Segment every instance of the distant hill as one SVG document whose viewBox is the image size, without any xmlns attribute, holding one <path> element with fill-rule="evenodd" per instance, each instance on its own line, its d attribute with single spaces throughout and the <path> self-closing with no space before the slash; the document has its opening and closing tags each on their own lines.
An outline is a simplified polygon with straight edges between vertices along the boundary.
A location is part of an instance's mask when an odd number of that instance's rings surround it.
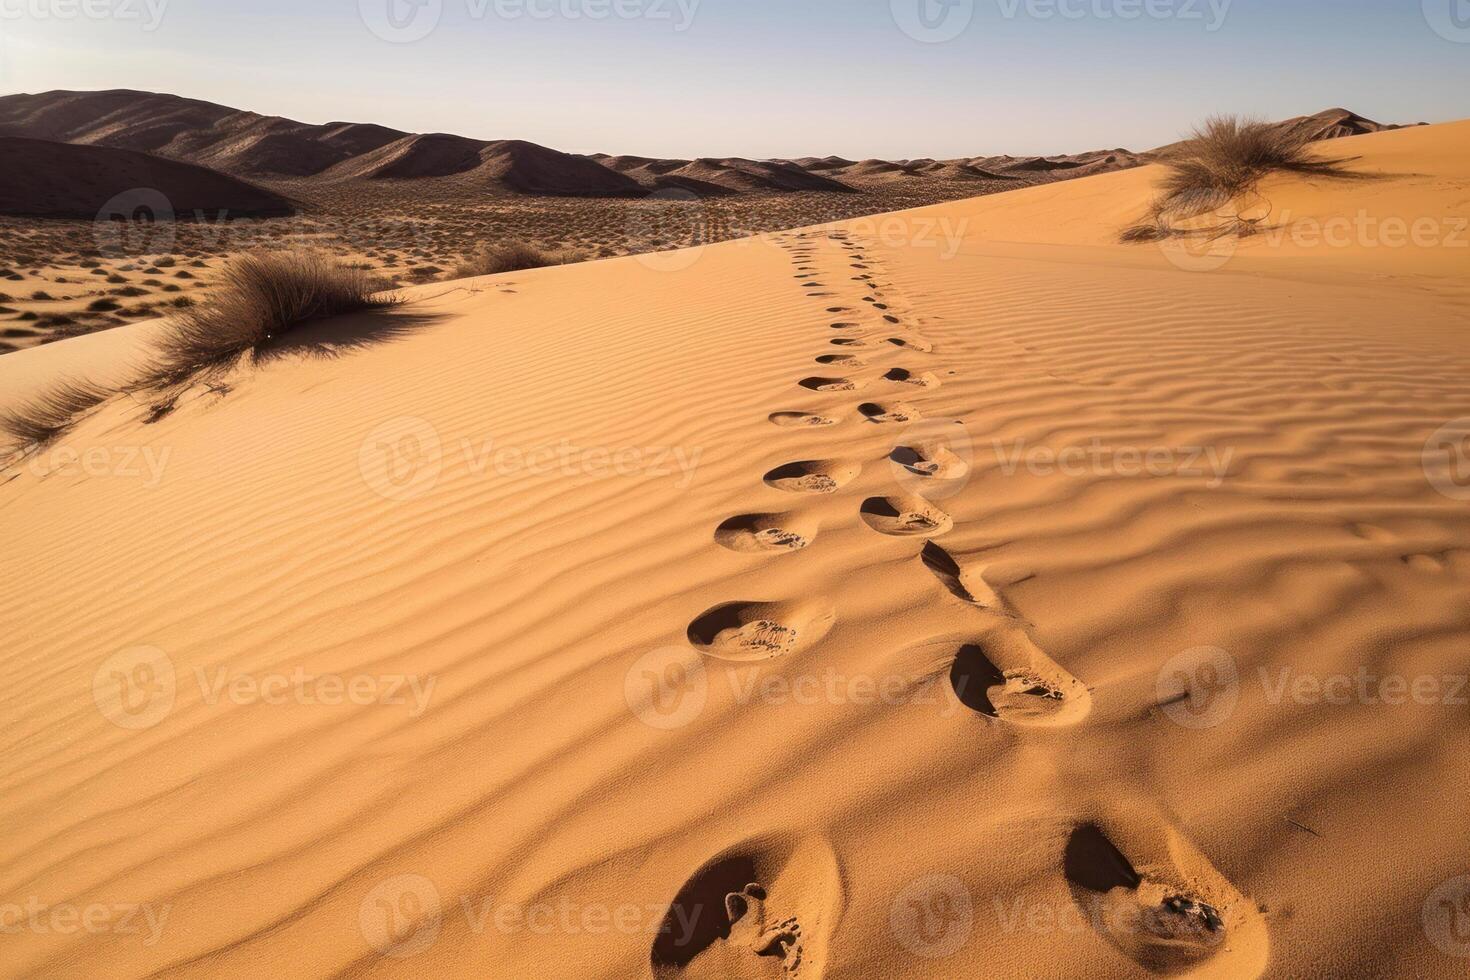
<svg viewBox="0 0 1470 980">
<path fill-rule="evenodd" d="M 948 160 L 853 161 L 834 156 L 762 161 L 739 158 L 661 159 L 647 157 L 570 154 L 520 140 L 477 140 L 451 134 L 413 134 L 371 124 L 337 122 L 315 125 L 175 96 L 127 90 L 91 92 L 58 91 L 0 97 L 0 134 L 145 152 L 252 180 L 329 182 L 442 181 L 482 194 L 594 197 L 639 197 L 656 190 L 677 189 L 703 197 L 772 192 L 856 192 L 912 186 L 921 180 L 973 186 L 976 193 L 1137 167 L 1178 143 L 1145 154 L 1119 149 L 1043 157 L 990 156 Z M 1339 108 L 1280 122 L 1317 141 L 1395 128 Z"/>
<path fill-rule="evenodd" d="M 237 178 L 202 167 L 133 150 L 63 143 L 29 138 L 0 136 L 0 214 L 95 219 L 103 207 L 123 193 L 143 187 L 162 193 L 177 216 L 202 214 L 250 217 L 290 215 L 295 209 L 287 198 Z"/>
</svg>

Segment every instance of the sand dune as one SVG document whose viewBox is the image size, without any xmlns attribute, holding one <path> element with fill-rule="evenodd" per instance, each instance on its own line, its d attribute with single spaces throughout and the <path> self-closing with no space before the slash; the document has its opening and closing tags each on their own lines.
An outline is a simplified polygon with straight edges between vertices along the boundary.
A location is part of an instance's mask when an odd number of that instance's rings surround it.
<svg viewBox="0 0 1470 980">
<path fill-rule="evenodd" d="M 1470 673 L 1470 520 L 1449 473 L 1426 469 L 1426 439 L 1470 411 L 1469 282 L 1449 229 L 1466 216 L 1470 123 L 1365 135 L 1335 146 L 1373 180 L 1316 183 L 1281 177 L 1261 189 L 1277 220 L 1296 226 L 1439 215 L 1447 234 L 1433 243 L 1250 238 L 1207 274 L 1168 249 L 1116 245 L 1118 231 L 1147 207 L 1159 170 L 1145 168 L 655 257 L 632 257 L 410 289 L 389 339 L 331 358 L 277 357 L 149 426 L 133 399 L 110 402 L 42 457 L 0 474 L 0 609 L 7 708 L 0 716 L 0 904 L 135 913 L 136 930 L 29 929 L 5 937 L 5 976 L 995 977 L 1433 977 L 1463 972 L 1433 931 L 1436 888 L 1465 871 L 1470 716 L 1442 685 L 1428 701 L 1329 700 L 1319 685 L 1338 677 L 1449 679 Z M 56 378 L 139 364 L 156 321 L 0 357 L 0 397 L 8 404 Z M 385 334 L 371 317 L 331 323 L 334 336 Z"/>
<path fill-rule="evenodd" d="M 117 216 L 131 215 L 133 208 L 150 202 L 140 196 L 134 201 L 116 201 L 119 196 L 145 188 L 154 200 L 160 194 L 177 215 L 229 213 L 241 217 L 290 215 L 296 208 L 285 197 L 225 174 L 139 152 L 118 149 L 0 136 L 0 170 L 6 177 L 0 188 L 0 214 L 95 219 L 111 200 L 121 208 Z"/>
</svg>

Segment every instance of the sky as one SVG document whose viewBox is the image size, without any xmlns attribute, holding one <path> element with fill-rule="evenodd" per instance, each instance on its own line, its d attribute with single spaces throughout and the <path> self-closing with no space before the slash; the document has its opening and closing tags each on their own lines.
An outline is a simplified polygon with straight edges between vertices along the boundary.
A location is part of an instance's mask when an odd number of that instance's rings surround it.
<svg viewBox="0 0 1470 980">
<path fill-rule="evenodd" d="M 66 89 L 129 88 L 165 92 L 310 122 L 364 121 L 411 131 L 530 140 L 567 151 L 692 156 L 903 158 L 1055 153 L 1117 147 L 1143 150 L 1175 140 L 1209 113 L 1232 112 L 1278 119 L 1341 106 L 1385 122 L 1444 121 L 1470 116 L 1470 0 L 0 0 L 0 94 Z"/>
</svg>

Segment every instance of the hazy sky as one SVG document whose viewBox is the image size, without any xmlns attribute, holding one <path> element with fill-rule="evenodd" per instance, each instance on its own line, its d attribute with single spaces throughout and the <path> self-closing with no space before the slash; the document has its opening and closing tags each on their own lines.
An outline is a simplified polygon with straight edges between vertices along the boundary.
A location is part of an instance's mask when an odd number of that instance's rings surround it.
<svg viewBox="0 0 1470 980">
<path fill-rule="evenodd" d="M 1142 149 L 1171 141 L 1205 114 L 1228 110 L 1279 118 L 1341 105 L 1382 121 L 1439 121 L 1470 116 L 1470 0 L 0 0 L 0 93 L 123 87 L 168 92 L 308 121 L 373 121 L 412 131 L 447 131 L 480 138 L 523 138 L 571 151 L 681 155 L 905 157 L 1059 152 L 1118 146 Z"/>
</svg>

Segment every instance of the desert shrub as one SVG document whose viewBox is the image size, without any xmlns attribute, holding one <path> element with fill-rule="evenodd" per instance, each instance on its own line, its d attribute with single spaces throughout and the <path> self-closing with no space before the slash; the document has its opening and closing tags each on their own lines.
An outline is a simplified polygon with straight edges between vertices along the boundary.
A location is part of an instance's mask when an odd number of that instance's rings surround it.
<svg viewBox="0 0 1470 980">
<path fill-rule="evenodd" d="M 257 252 L 239 257 L 223 270 L 218 286 L 203 304 L 184 307 L 170 322 L 156 348 L 157 360 L 141 383 L 141 387 L 162 388 L 182 384 L 199 375 L 227 369 L 244 357 L 308 321 L 392 305 L 397 298 L 379 292 L 377 281 L 363 271 L 345 268 L 318 252 Z"/>
<path fill-rule="evenodd" d="M 578 263 L 587 260 L 587 254 L 577 249 L 542 249 L 524 242 L 512 241 L 482 246 L 478 251 L 461 259 L 448 278 L 455 279 L 490 275 L 549 266 Z"/>
<path fill-rule="evenodd" d="M 84 380 L 62 380 L 35 397 L 12 408 L 0 410 L 0 432 L 4 437 L 4 447 L 0 457 L 27 456 L 42 449 L 62 436 L 77 424 L 85 414 L 107 400 L 113 394 L 108 390 Z"/>
<path fill-rule="evenodd" d="M 1125 230 L 1120 237 L 1125 242 L 1149 242 L 1168 238 L 1179 233 L 1171 227 L 1170 220 L 1196 217 L 1221 208 L 1245 194 L 1252 192 L 1265 177 L 1277 171 L 1343 179 L 1354 176 L 1343 168 L 1344 160 L 1319 157 L 1312 152 L 1310 135 L 1267 122 L 1227 115 L 1209 117 L 1185 142 L 1167 152 L 1159 162 L 1166 168 L 1160 192 L 1146 220 Z"/>
</svg>

